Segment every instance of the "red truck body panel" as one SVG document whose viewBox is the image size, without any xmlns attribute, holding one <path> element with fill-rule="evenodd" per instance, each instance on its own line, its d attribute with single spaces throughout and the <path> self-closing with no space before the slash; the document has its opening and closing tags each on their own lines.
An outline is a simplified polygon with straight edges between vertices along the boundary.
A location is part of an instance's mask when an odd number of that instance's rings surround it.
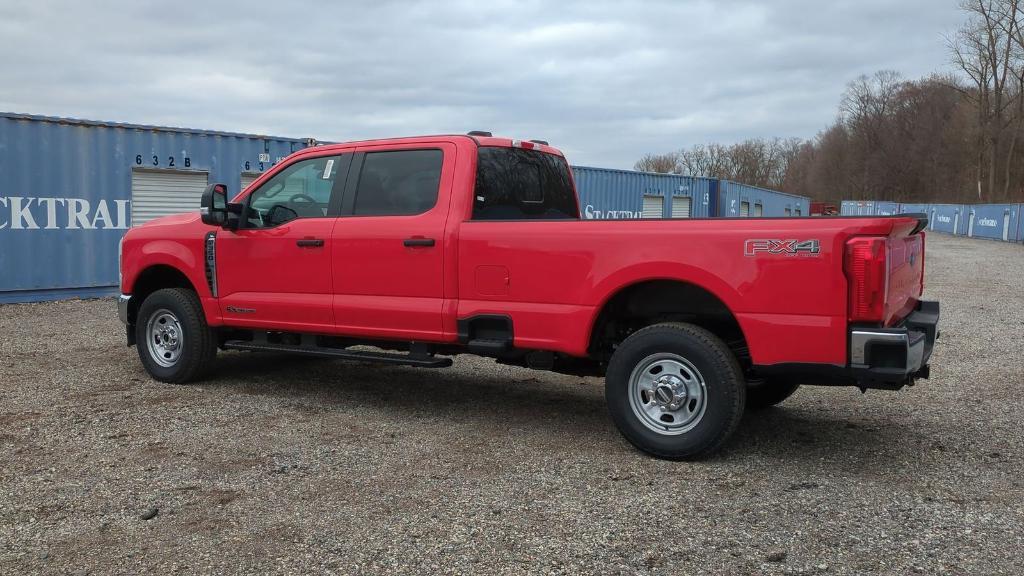
<svg viewBox="0 0 1024 576">
<path fill-rule="evenodd" d="M 236 203 L 285 166 L 301 158 L 407 148 L 440 148 L 444 158 L 437 204 L 415 216 L 351 216 L 297 219 L 274 228 L 229 230 L 204 225 L 197 214 L 166 217 L 131 230 L 124 239 L 122 291 L 130 295 L 139 274 L 153 266 L 169 266 L 183 273 L 197 290 L 209 324 L 408 341 L 456 343 L 459 319 L 495 313 L 511 318 L 516 348 L 556 351 L 586 357 L 594 325 L 603 306 L 622 289 L 650 280 L 674 280 L 699 286 L 717 297 L 737 318 L 755 365 L 794 363 L 847 365 L 848 283 L 843 264 L 846 240 L 856 235 L 891 237 L 893 247 L 888 288 L 896 307 L 888 311 L 887 324 L 907 314 L 920 296 L 923 267 L 923 236 L 909 236 L 919 224 L 915 218 L 847 218 L 475 221 L 471 219 L 478 145 L 511 146 L 510 139 L 439 136 L 315 147 L 289 157 L 236 197 Z M 218 298 L 213 298 L 204 270 L 204 239 L 209 232 L 216 232 Z M 814 242 L 817 251 L 753 250 L 749 246 L 791 246 L 790 242 Z M 296 250 L 297 239 L 324 238 L 322 247 Z M 434 246 L 403 246 L 407 238 L 435 239 Z M 537 145 L 543 152 L 562 155 L 552 147 Z"/>
</svg>

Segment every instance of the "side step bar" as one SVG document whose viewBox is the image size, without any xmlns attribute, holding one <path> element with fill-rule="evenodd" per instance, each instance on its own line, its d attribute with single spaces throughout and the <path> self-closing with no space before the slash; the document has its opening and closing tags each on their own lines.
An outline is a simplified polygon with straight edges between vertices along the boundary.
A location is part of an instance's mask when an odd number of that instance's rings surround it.
<svg viewBox="0 0 1024 576">
<path fill-rule="evenodd" d="M 262 343 L 238 340 L 229 340 L 223 344 L 223 348 L 238 350 L 276 352 L 290 353 L 313 356 L 328 357 L 338 359 L 412 366 L 428 368 L 441 368 L 451 366 L 453 362 L 451 358 L 443 357 L 436 357 L 424 354 L 402 354 L 362 351 L 352 351 L 347 349 Z"/>
</svg>

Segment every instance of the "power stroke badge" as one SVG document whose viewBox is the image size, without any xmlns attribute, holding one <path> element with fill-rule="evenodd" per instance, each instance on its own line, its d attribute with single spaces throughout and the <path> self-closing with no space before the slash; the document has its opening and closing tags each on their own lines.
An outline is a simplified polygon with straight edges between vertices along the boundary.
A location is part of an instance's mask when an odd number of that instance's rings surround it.
<svg viewBox="0 0 1024 576">
<path fill-rule="evenodd" d="M 802 240 L 790 239 L 786 240 L 778 239 L 747 239 L 744 245 L 744 256 L 772 255 L 793 256 L 818 256 L 820 252 L 820 243 L 818 239 Z"/>
</svg>

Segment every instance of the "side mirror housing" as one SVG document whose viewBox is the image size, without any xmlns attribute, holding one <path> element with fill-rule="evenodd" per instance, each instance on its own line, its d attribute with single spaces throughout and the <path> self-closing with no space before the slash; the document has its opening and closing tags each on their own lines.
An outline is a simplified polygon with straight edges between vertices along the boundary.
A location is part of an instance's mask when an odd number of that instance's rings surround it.
<svg viewBox="0 0 1024 576">
<path fill-rule="evenodd" d="M 203 223 L 226 228 L 237 228 L 240 215 L 242 211 L 242 205 L 229 203 L 226 196 L 227 190 L 224 184 L 210 184 L 204 191 L 201 198 L 200 212 Z"/>
<path fill-rule="evenodd" d="M 226 186 L 222 184 L 211 184 L 206 187 L 201 197 L 200 211 L 203 224 L 218 226 L 223 226 L 227 221 L 228 210 L 227 212 Z"/>
</svg>

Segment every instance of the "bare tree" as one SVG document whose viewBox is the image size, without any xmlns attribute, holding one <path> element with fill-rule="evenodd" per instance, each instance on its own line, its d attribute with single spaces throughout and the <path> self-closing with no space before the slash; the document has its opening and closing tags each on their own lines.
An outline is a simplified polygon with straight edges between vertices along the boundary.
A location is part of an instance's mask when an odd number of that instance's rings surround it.
<svg viewBox="0 0 1024 576">
<path fill-rule="evenodd" d="M 664 154 L 647 154 L 634 164 L 634 169 L 638 171 L 662 173 L 680 173 L 679 155 L 671 152 Z"/>
<path fill-rule="evenodd" d="M 984 160 L 987 155 L 987 193 L 991 199 L 997 190 L 998 165 L 1004 131 L 1008 128 L 1007 109 L 1014 102 L 1007 96 L 1008 81 L 1015 81 L 1016 75 L 1013 71 L 1018 64 L 1013 36 L 1018 26 L 1019 0 L 962 0 L 961 8 L 969 14 L 969 20 L 949 42 L 954 62 L 971 80 L 974 90 L 964 93 L 977 104 L 979 123 L 984 144 L 979 149 L 977 157 L 978 195 L 982 199 L 981 184 Z M 1009 181 L 1005 177 L 1003 189 L 1008 189 Z"/>
</svg>

